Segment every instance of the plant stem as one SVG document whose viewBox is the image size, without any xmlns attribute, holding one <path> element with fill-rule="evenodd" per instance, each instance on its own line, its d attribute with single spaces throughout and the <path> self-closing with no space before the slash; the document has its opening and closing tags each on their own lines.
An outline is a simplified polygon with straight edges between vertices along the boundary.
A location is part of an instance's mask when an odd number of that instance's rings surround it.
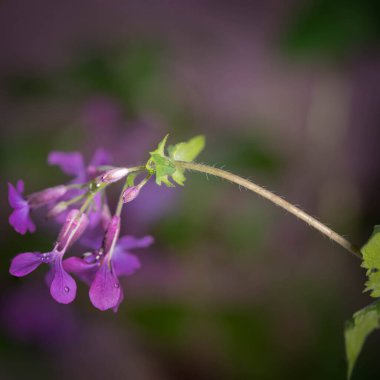
<svg viewBox="0 0 380 380">
<path fill-rule="evenodd" d="M 128 187 L 128 183 L 127 178 L 125 182 L 125 183 L 121 191 L 118 201 L 115 213 L 116 216 L 120 216 L 123 206 L 123 196 L 122 198 L 123 193 Z"/>
<path fill-rule="evenodd" d="M 200 172 L 218 177 L 239 185 L 257 194 L 289 212 L 338 244 L 358 258 L 362 259 L 359 248 L 343 237 L 316 219 L 282 198 L 273 193 L 250 181 L 241 177 L 221 169 L 197 163 L 191 162 L 175 161 L 175 165 L 179 168 Z"/>
</svg>

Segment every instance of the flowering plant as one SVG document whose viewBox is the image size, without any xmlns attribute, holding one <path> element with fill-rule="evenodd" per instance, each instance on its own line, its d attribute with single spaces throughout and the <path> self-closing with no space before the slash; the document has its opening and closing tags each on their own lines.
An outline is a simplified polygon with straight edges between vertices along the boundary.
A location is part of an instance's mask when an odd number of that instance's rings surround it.
<svg viewBox="0 0 380 380">
<path fill-rule="evenodd" d="M 52 165 L 58 165 L 64 173 L 74 177 L 69 183 L 52 187 L 24 197 L 24 182 L 20 179 L 15 186 L 9 183 L 9 202 L 13 210 L 8 221 L 18 233 L 35 232 L 36 227 L 30 215 L 33 210 L 42 207 L 47 207 L 46 216 L 62 225 L 59 235 L 50 252 L 27 252 L 18 254 L 11 262 L 10 273 L 17 277 L 22 277 L 30 273 L 42 264 L 48 264 L 50 268 L 46 276 L 46 281 L 50 288 L 51 295 L 58 303 L 69 304 L 75 299 L 77 286 L 72 274 L 89 286 L 89 297 L 92 304 L 100 310 L 117 310 L 123 299 L 123 291 L 119 281 L 120 277 L 133 275 L 141 265 L 139 258 L 130 252 L 136 248 L 147 248 L 154 242 L 150 235 L 138 238 L 127 235 L 120 237 L 121 221 L 121 212 L 124 206 L 138 197 L 146 183 L 154 177 L 156 184 L 172 187 L 176 184 L 184 186 L 186 169 L 220 177 L 254 192 L 292 214 L 320 232 L 361 260 L 361 264 L 367 271 L 366 291 L 370 291 L 370 296 L 380 298 L 380 226 L 376 226 L 368 242 L 360 249 L 343 237 L 299 208 L 273 193 L 246 179 L 221 169 L 193 162 L 204 148 L 205 140 L 203 136 L 196 136 L 188 141 L 169 146 L 166 150 L 167 136 L 165 137 L 151 153 L 146 165 L 127 167 L 111 167 L 108 153 L 102 150 L 96 152 L 90 164 L 86 166 L 80 153 L 51 152 L 47 162 Z M 355 313 L 352 319 L 346 324 L 345 335 L 349 377 L 366 338 L 373 330 L 380 327 L 380 299 L 369 306 Z M 116 209 L 112 213 L 107 200 L 106 191 L 109 186 L 121 180 L 125 181 L 118 199 Z M 64 257 L 71 246 L 77 241 L 88 250 L 80 256 Z"/>
</svg>

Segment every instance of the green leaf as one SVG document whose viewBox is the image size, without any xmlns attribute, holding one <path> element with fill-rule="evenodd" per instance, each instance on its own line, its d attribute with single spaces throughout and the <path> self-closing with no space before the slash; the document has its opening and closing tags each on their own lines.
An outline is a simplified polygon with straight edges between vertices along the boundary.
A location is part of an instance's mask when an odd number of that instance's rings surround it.
<svg viewBox="0 0 380 380">
<path fill-rule="evenodd" d="M 160 155 L 161 156 L 165 156 L 165 147 L 169 134 L 168 134 L 160 141 L 156 150 L 152 152 L 150 152 L 151 155 L 156 154 Z"/>
<path fill-rule="evenodd" d="M 346 323 L 345 332 L 346 355 L 348 363 L 348 370 L 347 377 L 350 378 L 356 361 L 367 337 L 372 331 L 380 327 L 380 300 L 360 310 L 354 314 L 352 319 Z"/>
<path fill-rule="evenodd" d="M 380 226 L 375 226 L 373 233 L 367 243 L 362 247 L 361 251 L 363 256 L 363 260 L 362 267 L 366 268 L 367 270 L 368 281 L 365 283 L 366 287 L 365 291 L 371 291 L 370 295 L 373 297 L 380 297 L 380 232 Z"/>
<path fill-rule="evenodd" d="M 367 243 L 362 247 L 361 251 L 363 255 L 363 264 L 362 266 L 368 269 L 374 269 L 372 268 L 380 269 L 380 225 L 376 225 L 374 229 L 373 233 Z"/>
<path fill-rule="evenodd" d="M 169 159 L 158 154 L 153 154 L 152 153 L 151 158 L 155 165 L 156 181 L 156 182 L 160 186 L 162 182 L 166 184 L 169 188 L 174 186 L 169 180 L 168 176 L 169 176 L 175 173 L 176 169 L 174 164 Z"/>
<path fill-rule="evenodd" d="M 173 187 L 174 186 L 169 180 L 168 176 L 173 174 L 176 170 L 174 165 L 171 161 L 165 154 L 165 147 L 167 139 L 169 135 L 167 134 L 160 142 L 156 150 L 150 152 L 151 157 L 148 161 L 146 165 L 147 170 L 151 173 L 155 173 L 156 177 L 156 183 L 160 186 L 162 182 L 169 187 Z"/>
<path fill-rule="evenodd" d="M 175 160 L 182 161 L 190 162 L 194 160 L 200 153 L 204 149 L 205 143 L 205 137 L 202 135 L 198 135 L 186 142 L 182 142 L 175 145 L 169 147 L 169 154 L 171 158 Z"/>
<path fill-rule="evenodd" d="M 368 279 L 368 281 L 366 281 L 365 286 L 366 286 L 365 291 L 371 291 L 370 295 L 373 297 L 378 298 L 380 297 L 380 271 L 374 271 L 370 273 L 367 273 Z"/>
<path fill-rule="evenodd" d="M 166 135 L 162 141 L 158 145 L 157 149 L 151 152 L 150 153 L 151 157 L 148 162 L 146 167 L 149 172 L 156 175 L 156 183 L 160 186 L 162 182 L 169 187 L 173 187 L 175 185 L 169 180 L 170 175 L 174 181 L 179 185 L 183 185 L 186 178 L 182 169 L 176 168 L 174 160 L 190 162 L 196 158 L 203 149 L 205 145 L 205 138 L 201 135 L 195 137 L 186 142 L 182 142 L 168 148 L 169 156 L 168 158 L 165 154 L 165 146 L 169 135 Z"/>
<path fill-rule="evenodd" d="M 202 135 L 198 135 L 186 142 L 182 142 L 168 148 L 170 158 L 174 160 L 190 162 L 194 160 L 201 152 L 204 148 L 205 144 L 205 137 Z M 184 170 L 177 168 L 175 172 L 172 176 L 174 181 L 179 185 L 183 186 L 186 179 L 184 174 Z"/>
<path fill-rule="evenodd" d="M 172 176 L 173 180 L 178 184 L 182 186 L 184 185 L 184 180 L 185 182 L 186 178 L 184 174 L 184 170 L 177 168 L 175 172 Z"/>
</svg>

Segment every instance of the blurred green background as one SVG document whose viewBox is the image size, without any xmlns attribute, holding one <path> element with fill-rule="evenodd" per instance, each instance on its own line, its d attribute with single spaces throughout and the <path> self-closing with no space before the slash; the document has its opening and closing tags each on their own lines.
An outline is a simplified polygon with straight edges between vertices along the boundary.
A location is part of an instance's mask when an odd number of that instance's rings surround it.
<svg viewBox="0 0 380 380">
<path fill-rule="evenodd" d="M 149 380 L 344 379 L 346 370 L 343 334 L 344 321 L 371 300 L 362 293 L 365 274 L 353 257 L 291 216 L 233 185 L 197 174 L 189 175 L 185 188 L 167 189 L 151 186 L 125 210 L 123 228 L 126 233 L 155 235 L 156 243 L 140 255 L 144 267 L 125 282 L 125 300 L 117 314 L 99 312 L 90 306 L 86 287 L 80 286 L 77 301 L 69 306 L 54 304 L 44 286 L 42 269 L 21 280 L 8 275 L 9 260 L 18 252 L 48 250 L 55 238 L 56 229 L 46 225 L 33 235 L 19 236 L 8 226 L 7 181 L 25 180 L 28 193 L 68 180 L 56 168 L 46 166 L 49 150 L 82 151 L 88 159 L 98 146 L 110 150 L 116 164 L 133 165 L 146 162 L 149 152 L 167 132 L 173 144 L 200 133 L 206 135 L 208 145 L 200 160 L 248 177 L 290 200 L 360 245 L 379 221 L 380 155 L 380 115 L 379 2 L 347 0 L 291 1 L 173 1 L 90 0 L 47 1 L 5 0 L 0 3 L 0 91 L 1 129 L 0 152 L 2 222 L 1 227 L 0 321 L 0 379 L 118 379 Z M 380 379 L 379 350 L 380 334 L 371 335 L 354 370 L 353 379 Z"/>
</svg>

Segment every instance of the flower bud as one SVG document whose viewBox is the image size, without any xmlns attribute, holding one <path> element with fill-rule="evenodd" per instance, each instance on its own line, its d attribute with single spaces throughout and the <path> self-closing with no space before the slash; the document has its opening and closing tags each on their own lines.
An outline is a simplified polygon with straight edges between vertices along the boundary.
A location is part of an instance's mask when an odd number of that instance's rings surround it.
<svg viewBox="0 0 380 380">
<path fill-rule="evenodd" d="M 46 217 L 48 218 L 52 218 L 57 216 L 67 209 L 67 203 L 63 201 L 58 203 L 47 212 Z"/>
<path fill-rule="evenodd" d="M 118 181 L 127 175 L 129 171 L 127 168 L 116 168 L 108 171 L 99 178 L 101 178 L 101 182 L 106 183 L 112 183 Z"/>
<path fill-rule="evenodd" d="M 132 201 L 139 195 L 140 189 L 138 186 L 133 186 L 124 190 L 124 191 L 122 194 L 122 199 L 124 203 L 127 203 Z"/>
<path fill-rule="evenodd" d="M 120 217 L 116 215 L 114 216 L 113 216 L 108 226 L 108 228 L 105 235 L 104 244 L 104 249 L 105 253 L 107 253 L 113 250 L 113 246 L 114 247 L 119 236 L 120 226 Z"/>
<path fill-rule="evenodd" d="M 59 186 L 52 187 L 39 192 L 34 193 L 28 196 L 28 202 L 30 206 L 30 207 L 34 208 L 43 206 L 49 204 L 49 203 L 54 201 L 61 197 L 66 193 L 67 189 L 67 187 L 63 185 L 59 185 Z"/>
<path fill-rule="evenodd" d="M 61 229 L 57 242 L 57 247 L 60 251 L 67 248 L 80 238 L 80 237 L 88 226 L 89 220 L 86 214 L 80 213 L 80 211 L 76 209 L 72 209 L 68 214 L 66 220 Z"/>
</svg>

